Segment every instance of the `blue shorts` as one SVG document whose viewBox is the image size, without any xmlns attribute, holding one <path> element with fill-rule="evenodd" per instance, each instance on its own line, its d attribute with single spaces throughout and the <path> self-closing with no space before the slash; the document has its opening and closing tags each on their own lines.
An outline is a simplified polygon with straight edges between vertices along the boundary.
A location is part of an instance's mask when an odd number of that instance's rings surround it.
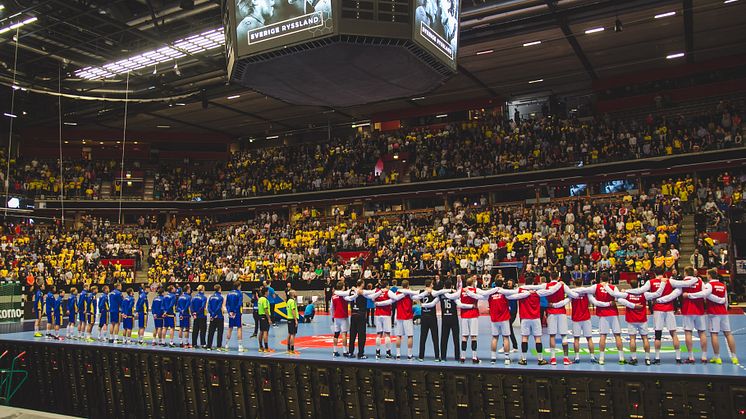
<svg viewBox="0 0 746 419">
<path fill-rule="evenodd" d="M 119 311 L 111 311 L 110 314 L 110 322 L 115 324 L 118 323 L 119 323 Z"/>
<path fill-rule="evenodd" d="M 101 312 L 99 318 L 99 327 L 102 327 L 107 325 L 108 323 L 108 312 Z"/>
<path fill-rule="evenodd" d="M 138 327 L 141 328 L 145 328 L 146 326 L 147 315 L 143 313 L 138 313 Z"/>
<path fill-rule="evenodd" d="M 86 317 L 85 322 L 89 324 L 95 324 L 95 313 L 86 313 L 85 315 Z"/>
<path fill-rule="evenodd" d="M 84 312 L 79 312 L 78 314 L 78 318 L 81 323 L 85 323 L 86 321 L 86 313 Z"/>
<path fill-rule="evenodd" d="M 173 316 L 164 316 L 164 327 L 167 328 L 174 328 L 175 326 L 175 320 Z"/>
<path fill-rule="evenodd" d="M 188 315 L 184 315 L 179 317 L 179 327 L 182 329 L 189 329 L 190 327 L 190 316 Z"/>
<path fill-rule="evenodd" d="M 43 316 L 43 312 L 36 309 L 35 308 L 33 312 L 34 314 L 34 318 L 37 319 L 41 320 Z"/>
<path fill-rule="evenodd" d="M 51 324 L 53 324 L 53 317 L 52 313 L 48 313 L 46 314 L 47 320 L 47 322 Z"/>
<path fill-rule="evenodd" d="M 75 323 L 76 319 L 75 313 L 72 313 L 68 315 L 68 319 L 69 323 Z"/>
<path fill-rule="evenodd" d="M 234 318 L 229 317 L 229 328 L 240 327 L 238 328 L 242 327 L 241 322 L 241 315 L 240 313 L 236 313 Z"/>
<path fill-rule="evenodd" d="M 131 330 L 133 327 L 133 318 L 131 317 L 127 317 L 122 320 L 123 328 L 123 329 L 127 330 Z"/>
<path fill-rule="evenodd" d="M 54 318 L 54 325 L 57 326 L 61 326 L 62 324 L 62 316 L 60 315 L 55 315 Z"/>
<path fill-rule="evenodd" d="M 154 326 L 156 329 L 163 328 L 164 324 L 164 320 L 161 316 L 160 318 L 156 316 L 155 318 L 154 316 Z"/>
</svg>

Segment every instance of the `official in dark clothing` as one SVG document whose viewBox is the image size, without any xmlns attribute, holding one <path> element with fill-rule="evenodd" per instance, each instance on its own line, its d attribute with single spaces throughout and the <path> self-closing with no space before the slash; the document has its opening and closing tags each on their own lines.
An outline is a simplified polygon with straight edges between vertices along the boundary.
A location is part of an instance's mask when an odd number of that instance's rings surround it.
<svg viewBox="0 0 746 419">
<path fill-rule="evenodd" d="M 459 345 L 460 335 L 459 320 L 457 310 L 457 302 L 450 298 L 458 298 L 461 294 L 457 291 L 452 289 L 453 285 L 451 279 L 446 279 L 440 298 L 442 328 L 441 332 L 440 349 L 440 361 L 445 362 L 447 358 L 447 352 L 449 335 L 452 339 L 455 350 L 455 360 L 460 360 L 460 349 Z M 447 293 L 452 291 L 452 295 Z"/>
<path fill-rule="evenodd" d="M 421 305 L 421 330 L 419 344 L 419 361 L 423 361 L 425 353 L 425 344 L 429 333 L 430 334 L 434 350 L 436 360 L 440 361 L 440 349 L 438 341 L 438 327 L 436 313 L 436 305 L 439 299 L 434 293 L 432 286 L 433 281 L 429 279 L 425 281 L 425 295 L 420 299 Z"/>
<path fill-rule="evenodd" d="M 358 359 L 368 359 L 364 352 L 367 337 L 366 328 L 366 320 L 368 300 L 363 292 L 364 280 L 358 280 L 356 289 L 353 289 L 351 295 L 344 299 L 350 302 L 351 308 L 350 336 L 349 341 L 349 356 L 352 357 L 354 353 L 356 337 L 358 342 Z"/>
</svg>

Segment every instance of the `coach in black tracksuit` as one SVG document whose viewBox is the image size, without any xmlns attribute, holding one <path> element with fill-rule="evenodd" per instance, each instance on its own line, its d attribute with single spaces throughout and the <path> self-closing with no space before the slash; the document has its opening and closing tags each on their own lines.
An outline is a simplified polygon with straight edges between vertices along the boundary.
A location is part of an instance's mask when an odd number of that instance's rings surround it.
<svg viewBox="0 0 746 419">
<path fill-rule="evenodd" d="M 364 352 L 367 337 L 366 326 L 367 303 L 368 299 L 362 294 L 362 286 L 365 284 L 358 284 L 360 290 L 355 290 L 355 296 L 354 300 L 350 301 L 351 307 L 350 335 L 349 340 L 349 356 L 352 357 L 354 353 L 355 343 L 356 336 L 358 341 L 358 359 L 367 359 Z"/>
<path fill-rule="evenodd" d="M 440 299 L 442 327 L 440 345 L 440 360 L 444 362 L 447 358 L 448 338 L 451 334 L 455 350 L 455 360 L 460 360 L 460 351 L 459 342 L 460 338 L 459 321 L 457 310 L 457 303 L 441 295 Z M 452 286 L 451 279 L 445 281 L 444 290 L 450 290 Z"/>
<path fill-rule="evenodd" d="M 425 283 L 425 291 L 427 294 L 420 299 L 421 307 L 421 330 L 419 344 L 419 360 L 424 361 L 425 345 L 428 335 L 431 335 L 432 342 L 434 349 L 435 359 L 440 360 L 440 350 L 438 342 L 438 328 L 435 305 L 439 297 L 433 295 L 432 291 L 432 280 L 427 279 Z"/>
</svg>

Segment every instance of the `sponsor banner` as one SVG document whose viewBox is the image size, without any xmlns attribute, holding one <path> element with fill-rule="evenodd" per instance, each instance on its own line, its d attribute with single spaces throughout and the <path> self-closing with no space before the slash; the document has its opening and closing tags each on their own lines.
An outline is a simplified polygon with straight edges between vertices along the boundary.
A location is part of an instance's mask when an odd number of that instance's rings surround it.
<svg viewBox="0 0 746 419">
<path fill-rule="evenodd" d="M 290 19 L 263 27 L 248 31 L 248 42 L 250 46 L 257 43 L 274 39 L 294 33 L 323 26 L 324 22 L 323 17 L 321 12 L 316 12 Z"/>
</svg>

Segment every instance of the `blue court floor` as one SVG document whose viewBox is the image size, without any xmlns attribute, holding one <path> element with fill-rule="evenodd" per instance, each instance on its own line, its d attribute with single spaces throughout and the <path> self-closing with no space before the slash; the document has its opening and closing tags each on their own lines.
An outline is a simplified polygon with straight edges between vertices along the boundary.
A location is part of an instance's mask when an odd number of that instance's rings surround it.
<svg viewBox="0 0 746 419">
<path fill-rule="evenodd" d="M 746 377 L 746 366 L 731 364 L 730 358 L 725 339 L 720 337 L 722 365 L 700 364 L 699 343 L 695 333 L 694 343 L 696 364 L 677 366 L 670 336 L 665 333 L 660 365 L 645 366 L 642 343 L 638 337 L 638 365 L 619 365 L 613 338 L 607 340 L 606 365 L 591 364 L 585 340 L 581 338 L 581 363 L 567 366 L 562 365 L 561 348 L 558 344 L 558 366 L 538 366 L 533 343 L 529 343 L 528 366 L 517 365 L 520 353 L 511 353 L 512 365 L 503 365 L 503 355 L 499 352 L 497 365 L 490 364 L 490 325 L 488 316 L 481 316 L 479 322 L 478 356 L 482 359 L 482 364 L 474 365 L 470 362 L 471 348 L 467 349 L 467 362 L 464 367 L 508 369 L 547 369 L 583 372 L 628 372 L 658 374 L 687 374 Z M 270 329 L 270 347 L 277 351 L 273 353 L 259 353 L 257 340 L 248 338 L 254 330 L 252 316 L 244 315 L 243 344 L 246 351 L 238 353 L 235 331 L 227 352 L 207 351 L 203 349 L 189 349 L 152 346 L 149 339 L 152 328 L 152 319 L 146 334 L 146 346 L 134 345 L 143 350 L 168 351 L 211 354 L 211 356 L 238 355 L 250 357 L 319 360 L 332 360 L 332 335 L 328 316 L 317 316 L 312 323 L 300 324 L 295 348 L 301 355 L 290 355 L 286 353 L 287 326 L 284 322 Z M 415 325 L 413 353 L 416 359 L 411 361 L 406 359 L 406 344 L 402 345 L 402 359 L 398 361 L 387 359 L 375 360 L 375 329 L 369 327 L 366 349 L 367 360 L 336 358 L 340 363 L 406 364 L 424 364 L 444 367 L 461 365 L 453 359 L 454 355 L 452 341 L 449 341 L 448 360 L 445 364 L 435 362 L 431 340 L 427 340 L 425 361 L 421 363 L 416 360 L 419 351 L 419 326 Z M 35 338 L 33 331 L 0 334 L 0 340 L 23 341 L 43 341 L 51 345 L 116 346 L 111 344 L 97 341 L 89 342 L 78 340 L 48 340 L 44 338 Z M 746 361 L 746 315 L 731 315 L 730 320 L 741 362 Z M 623 337 L 625 356 L 629 360 L 628 343 L 624 321 L 622 316 Z M 682 359 L 686 358 L 683 329 L 679 326 L 678 333 L 681 341 Z M 549 359 L 549 338 L 543 335 L 544 359 Z M 594 341 L 598 357 L 598 332 L 594 318 Z M 713 354 L 708 335 L 708 358 Z M 652 346 L 653 332 L 650 328 L 651 348 L 651 358 L 654 357 Z M 572 346 L 570 342 L 570 358 L 574 358 Z M 129 347 L 134 346 L 117 344 L 116 347 Z M 61 328 L 60 332 L 63 337 L 66 331 Z M 514 328 L 519 334 L 517 322 Z M 98 334 L 95 328 L 94 337 Z M 677 323 L 681 326 L 681 318 Z"/>
</svg>

